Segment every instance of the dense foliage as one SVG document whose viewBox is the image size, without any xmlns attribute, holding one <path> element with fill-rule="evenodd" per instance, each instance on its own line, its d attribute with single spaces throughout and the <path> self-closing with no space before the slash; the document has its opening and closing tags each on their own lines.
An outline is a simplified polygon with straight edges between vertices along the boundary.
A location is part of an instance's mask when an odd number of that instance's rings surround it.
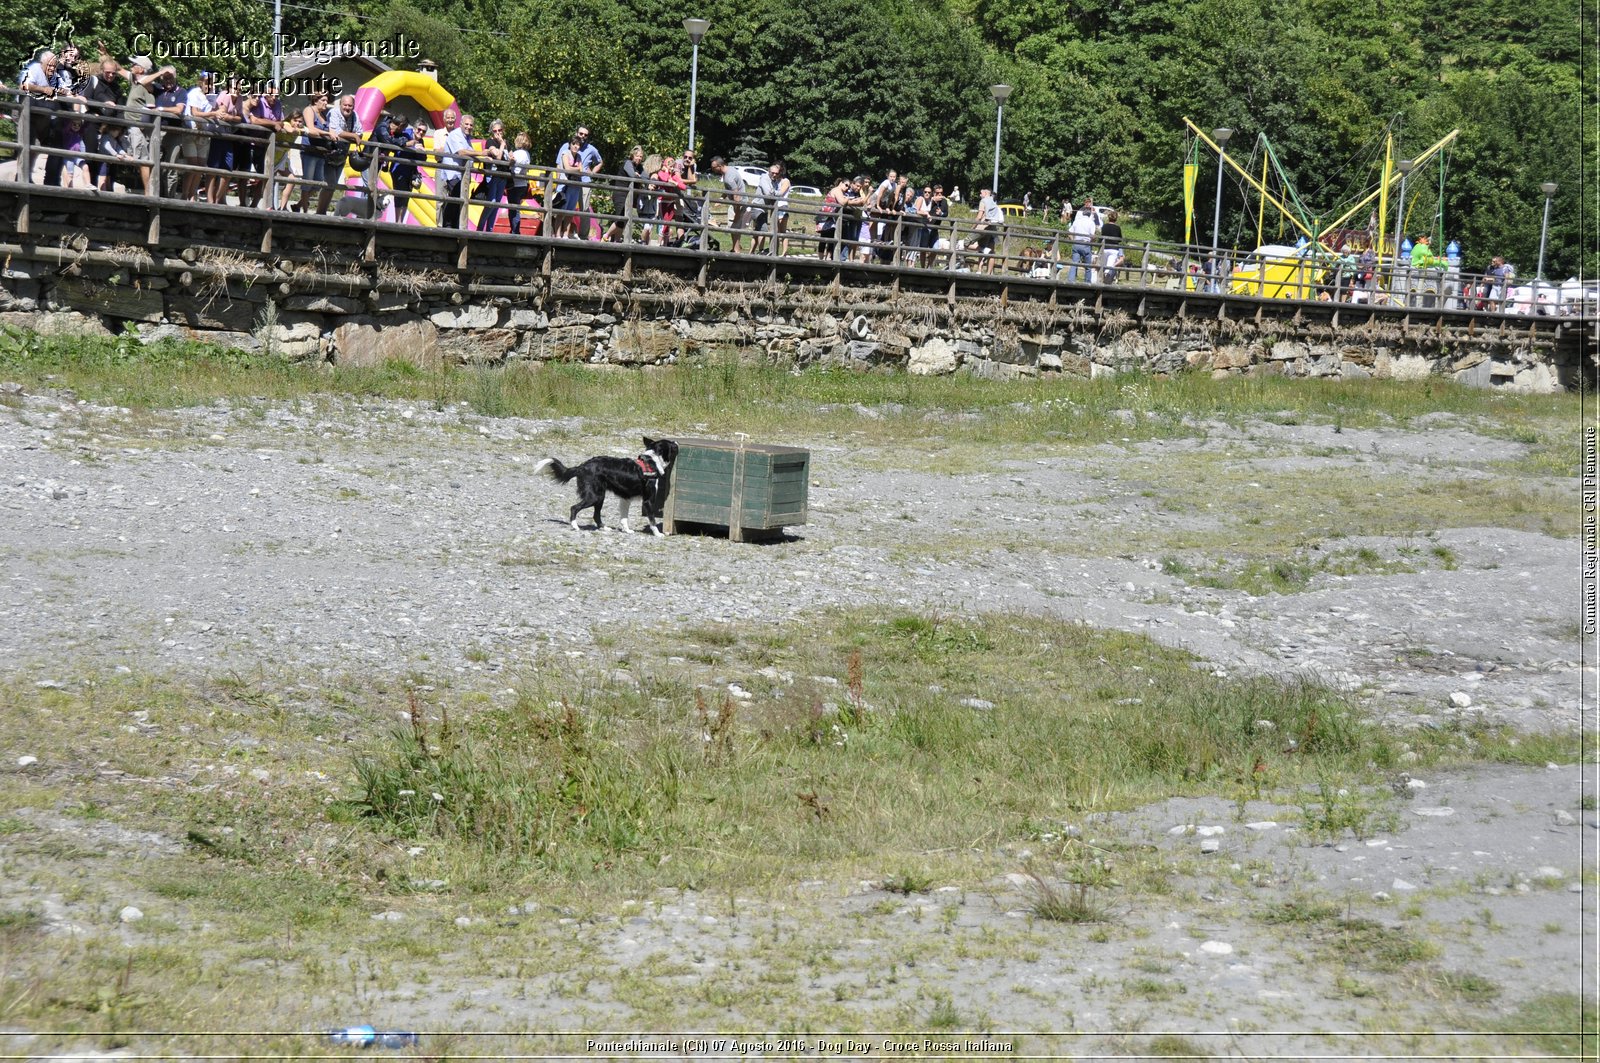
<svg viewBox="0 0 1600 1063">
<path fill-rule="evenodd" d="M 1229 150 L 1251 173 L 1260 173 L 1259 133 L 1267 136 L 1309 212 L 1329 218 L 1377 185 L 1386 130 L 1395 136 L 1395 157 L 1412 156 L 1458 126 L 1459 139 L 1410 181 L 1407 216 L 1465 245 L 1469 268 L 1503 252 L 1528 276 L 1536 266 L 1544 182 L 1555 180 L 1547 274 L 1596 274 L 1596 80 L 1579 59 L 1595 43 L 1578 0 L 1513 0 L 1465 7 L 1436 0 L 1209 0 L 1201 4 L 1171 0 L 811 0 L 697 0 L 692 10 L 680 0 L 447 0 L 427 5 L 349 0 L 350 5 L 285 4 L 285 30 L 303 39 L 412 37 L 441 65 L 445 81 L 469 107 L 530 131 L 542 156 L 574 122 L 586 122 L 614 163 L 636 141 L 650 150 L 680 150 L 687 122 L 690 45 L 679 21 L 691 12 L 713 23 L 701 47 L 697 130 L 702 151 L 753 160 L 784 158 L 797 179 L 817 185 L 846 172 L 878 173 L 891 166 L 973 191 L 993 167 L 995 107 L 988 85 L 1011 83 L 1001 160 L 1003 200 L 1094 197 L 1152 217 L 1168 237 L 1182 238 L 1183 118 L 1237 130 Z M 70 0 L 51 6 L 0 0 L 0 23 L 12 27 L 1 56 L 15 71 L 32 45 L 58 39 L 62 24 L 87 51 L 101 37 L 121 56 L 138 30 L 169 40 L 270 34 L 270 0 L 138 0 L 113 6 Z M 1225 186 L 1224 243 L 1255 241 L 1255 197 L 1231 174 Z M 1208 206 L 1214 194 L 1215 156 L 1201 153 L 1198 202 Z M 1210 232 L 1210 210 L 1198 208 L 1198 234 Z"/>
</svg>

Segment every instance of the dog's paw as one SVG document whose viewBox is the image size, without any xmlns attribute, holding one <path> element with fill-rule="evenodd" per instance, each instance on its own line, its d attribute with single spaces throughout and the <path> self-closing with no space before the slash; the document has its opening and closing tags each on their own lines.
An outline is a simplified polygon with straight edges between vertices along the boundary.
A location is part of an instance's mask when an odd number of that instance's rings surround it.
<svg viewBox="0 0 1600 1063">
<path fill-rule="evenodd" d="M 652 525 L 650 528 L 651 533 L 657 538 L 664 537 L 664 533 L 660 527 Z"/>
</svg>

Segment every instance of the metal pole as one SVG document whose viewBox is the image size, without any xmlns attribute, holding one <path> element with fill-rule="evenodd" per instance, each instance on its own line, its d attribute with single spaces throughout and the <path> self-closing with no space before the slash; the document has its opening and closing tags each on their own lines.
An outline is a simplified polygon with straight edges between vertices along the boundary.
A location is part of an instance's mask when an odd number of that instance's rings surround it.
<svg viewBox="0 0 1600 1063">
<path fill-rule="evenodd" d="M 274 84 L 279 84 L 281 80 L 282 21 L 282 0 L 274 0 L 273 49 L 272 76 Z"/>
<path fill-rule="evenodd" d="M 1409 159 L 1401 159 L 1396 164 L 1401 173 L 1401 180 L 1399 188 L 1399 195 L 1396 207 L 1396 218 L 1395 239 L 1396 243 L 1395 258 L 1398 263 L 1400 253 L 1400 245 L 1405 240 L 1404 223 L 1404 218 L 1406 191 L 1408 176 L 1414 166 L 1414 162 Z"/>
<path fill-rule="evenodd" d="M 1226 145 L 1232 134 L 1231 128 L 1224 127 L 1213 130 L 1213 138 L 1217 143 L 1219 148 L 1213 228 L 1213 239 L 1211 251 L 1212 281 L 1214 285 L 1218 283 L 1217 276 L 1220 272 L 1219 250 L 1220 242 L 1220 209 Z"/>
<path fill-rule="evenodd" d="M 695 150 L 695 133 L 697 98 L 698 46 L 710 24 L 708 20 L 695 18 L 684 18 L 683 26 L 691 38 L 692 46 L 691 77 L 691 96 L 689 114 L 689 131 L 687 148 L 691 151 Z"/>
<path fill-rule="evenodd" d="M 694 151 L 697 95 L 698 41 L 693 45 L 692 52 L 691 97 L 689 115 L 688 149 Z"/>
<path fill-rule="evenodd" d="M 999 191 L 1000 155 L 1002 131 L 1003 102 L 998 102 L 997 107 L 997 113 L 992 184 L 992 191 L 998 203 Z"/>
<path fill-rule="evenodd" d="M 991 93 L 997 103 L 997 109 L 993 173 L 991 190 L 996 202 L 1000 200 L 999 181 L 1003 109 L 1004 103 L 1012 90 L 1011 86 L 1003 84 L 991 85 Z"/>
<path fill-rule="evenodd" d="M 1552 182 L 1547 182 L 1540 185 L 1545 197 L 1537 271 L 1535 281 L 1535 299 L 1537 300 L 1538 284 L 1543 281 L 1543 274 L 1547 241 L 1547 235 L 1552 199 L 1558 185 Z"/>
</svg>

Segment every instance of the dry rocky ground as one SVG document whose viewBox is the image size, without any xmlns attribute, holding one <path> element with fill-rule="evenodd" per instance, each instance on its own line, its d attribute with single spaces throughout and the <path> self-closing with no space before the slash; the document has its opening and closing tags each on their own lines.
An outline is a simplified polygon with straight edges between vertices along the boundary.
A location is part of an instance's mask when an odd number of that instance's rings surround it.
<svg viewBox="0 0 1600 1063">
<path fill-rule="evenodd" d="M 604 656 L 605 635 L 717 621 L 782 622 L 836 606 L 881 603 L 913 610 L 1042 612 L 1146 634 L 1226 670 L 1314 675 L 1359 694 L 1397 727 L 1448 727 L 1483 719 L 1534 732 L 1574 732 L 1592 721 L 1593 663 L 1578 659 L 1578 545 L 1572 538 L 1450 519 L 1432 530 L 1328 544 L 1367 564 L 1322 569 L 1297 593 L 1255 595 L 1194 580 L 1207 557 L 1225 557 L 1249 529 L 1204 506 L 1163 505 L 1190 458 L 1223 454 L 1229 502 L 1272 510 L 1319 504 L 1273 490 L 1280 476 L 1414 476 L 1462 486 L 1461 508 L 1504 487 L 1495 469 L 1523 447 L 1439 415 L 1404 431 L 1270 424 L 1208 426 L 1202 440 L 1099 447 L 1047 464 L 1020 453 L 985 470 L 954 472 L 835 440 L 814 442 L 811 522 L 776 544 L 575 533 L 563 522 L 571 491 L 528 476 L 537 457 L 625 451 L 636 432 L 587 437 L 582 426 L 376 403 L 256 404 L 147 416 L 85 406 L 60 395 L 23 395 L 0 409 L 0 660 L 11 682 L 71 685 L 100 669 L 200 675 L 289 667 L 310 677 L 366 670 L 398 674 L 424 660 L 488 691 L 507 651 L 553 648 Z M 1028 1053 L 1097 1054 L 1192 1051 L 1247 1058 L 1312 1054 L 1472 1056 L 1539 1049 L 1543 1042 L 1491 1033 L 1540 1021 L 1521 1009 L 1553 994 L 1576 993 L 1594 922 L 1596 812 L 1579 763 L 1492 767 L 1404 779 L 1376 828 L 1337 839 L 1309 839 L 1293 806 L 1179 798 L 1084 825 L 1170 850 L 1185 871 L 1169 902 L 1120 907 L 1110 931 L 1086 935 L 1031 917 L 1032 883 L 1018 870 L 900 897 L 871 882 L 795 881 L 759 898 L 668 892 L 610 912 L 546 920 L 535 902 L 497 917 L 439 918 L 462 950 L 481 955 L 502 935 L 530 934 L 551 961 L 526 979 L 486 962 L 422 986 L 411 973 L 364 995 L 331 989 L 268 1013 L 241 1001 L 239 1025 L 370 1023 L 431 1031 L 490 1030 L 512 1019 L 547 1030 L 633 1030 L 650 992 L 685 994 L 684 1021 L 704 1030 L 737 1031 L 763 973 L 787 968 L 795 998 L 865 1029 L 975 1028 Z M 113 941 L 142 933 L 121 912 L 137 899 L 139 859 L 179 848 L 182 840 L 91 821 L 67 806 L 12 810 L 28 831 L 52 831 L 109 855 L 75 871 L 106 880 L 86 895 L 47 887 L 72 861 L 0 841 L 0 907 L 39 907 L 52 933 Z M 0 772 L 39 775 L 69 755 L 7 728 Z M 436 1035 L 421 1050 L 494 1053 L 539 1044 Z M 397 913 L 371 925 L 373 954 L 414 929 Z M 180 1039 L 138 1038 L 111 1053 L 200 1051 Z M 1370 924 L 1370 941 L 1328 930 L 1330 918 L 1355 912 Z M 23 1056 L 52 1041 L 18 1031 L 0 1042 Z M 654 1055 L 690 1056 L 681 1035 Z M 182 917 L 170 915 L 166 940 L 182 940 Z M 1426 963 L 1382 955 L 1415 947 Z"/>
</svg>

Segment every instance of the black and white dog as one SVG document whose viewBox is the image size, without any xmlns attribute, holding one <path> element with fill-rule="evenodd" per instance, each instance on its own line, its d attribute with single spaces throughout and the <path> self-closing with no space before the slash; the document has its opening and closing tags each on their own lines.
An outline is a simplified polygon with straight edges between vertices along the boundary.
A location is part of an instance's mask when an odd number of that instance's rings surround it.
<svg viewBox="0 0 1600 1063">
<path fill-rule="evenodd" d="M 547 469 L 552 477 L 562 483 L 577 479 L 578 502 L 572 507 L 569 519 L 574 529 L 578 529 L 577 514 L 586 509 L 593 508 L 596 530 L 603 528 L 601 509 L 607 493 L 616 495 L 620 501 L 622 530 L 630 533 L 629 516 L 632 500 L 640 498 L 647 527 L 657 536 L 663 535 L 660 523 L 670 469 L 678 454 L 678 446 L 673 440 L 644 438 L 645 451 L 636 458 L 596 456 L 576 466 L 568 467 L 555 458 L 544 458 L 534 468 L 535 473 Z"/>
</svg>

